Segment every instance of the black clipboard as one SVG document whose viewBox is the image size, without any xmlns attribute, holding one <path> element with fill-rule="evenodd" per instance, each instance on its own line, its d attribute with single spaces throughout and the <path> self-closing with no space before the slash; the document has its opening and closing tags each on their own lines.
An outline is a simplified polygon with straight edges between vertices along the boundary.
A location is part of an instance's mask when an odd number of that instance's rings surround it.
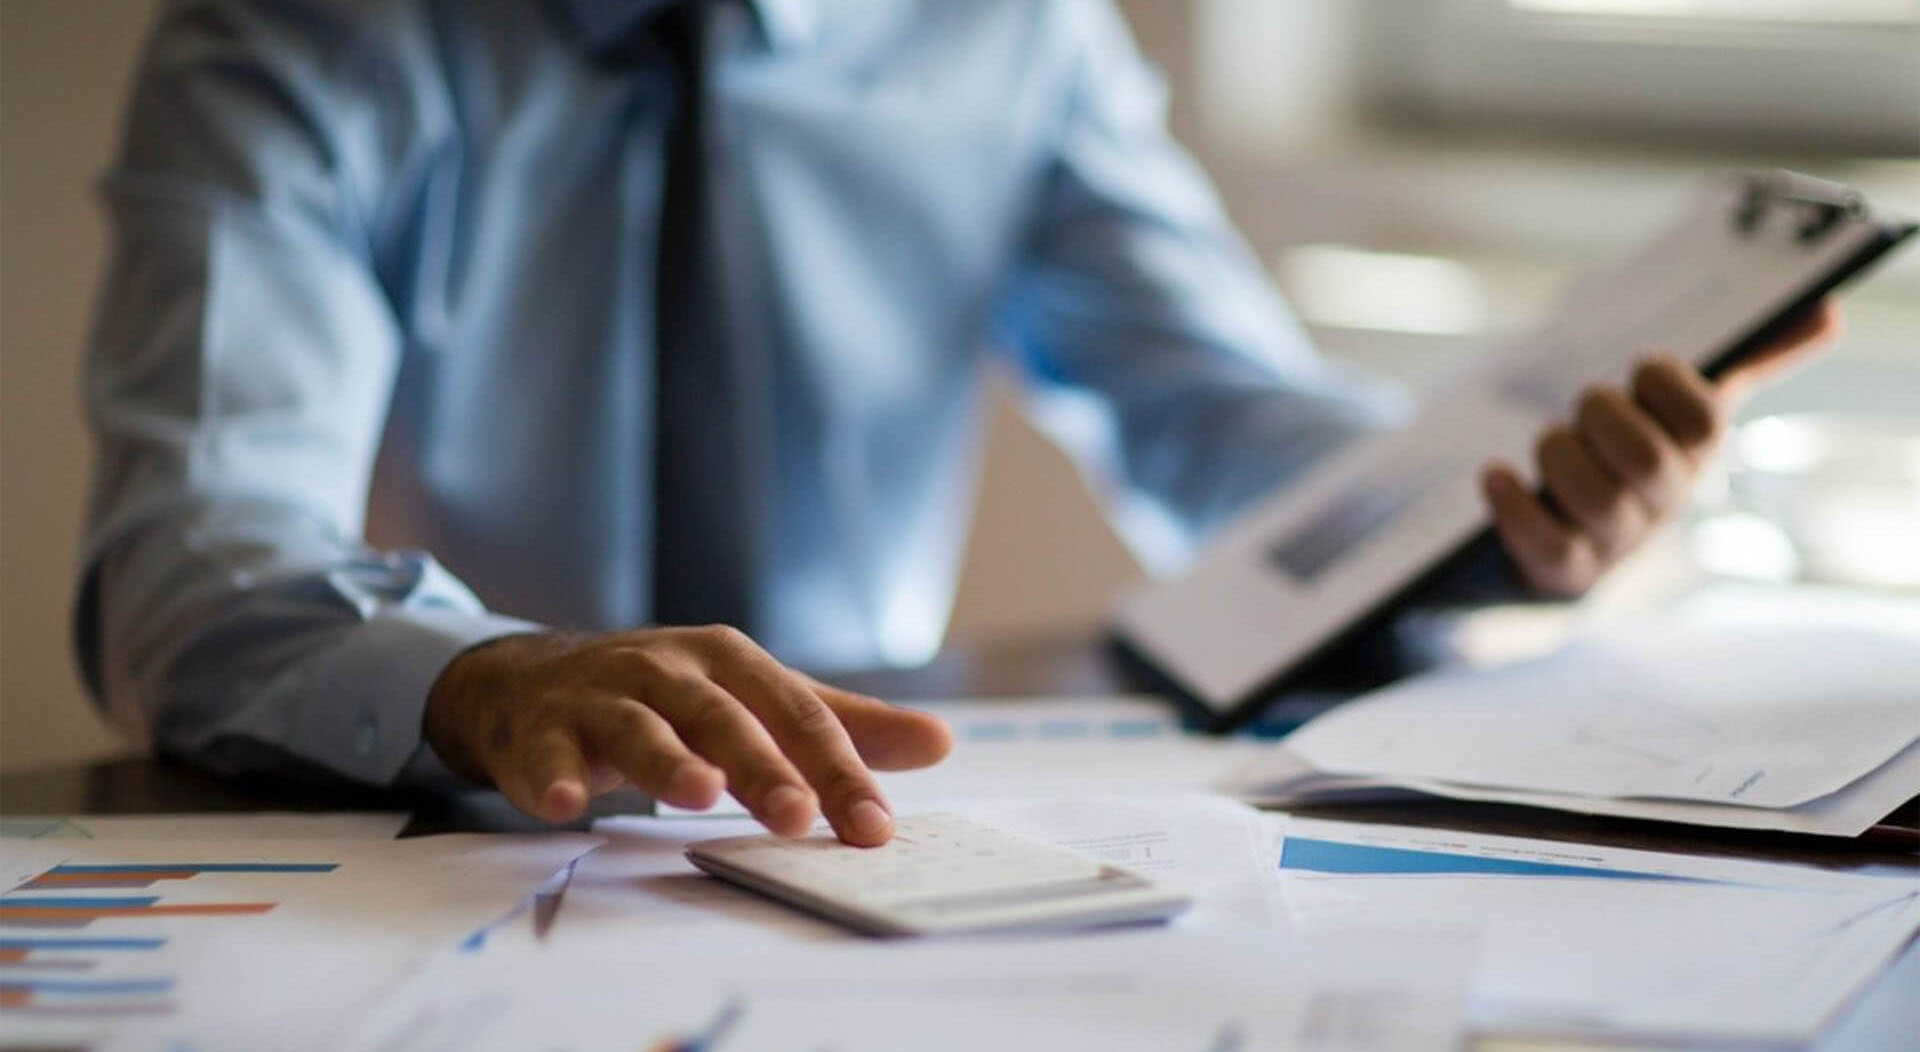
<svg viewBox="0 0 1920 1052">
<path fill-rule="evenodd" d="M 1198 574 L 1150 584 L 1127 600 L 1111 624 L 1111 642 L 1135 673 L 1178 702 L 1199 725 L 1219 732 L 1232 729 L 1255 717 L 1270 701 L 1308 682 L 1331 656 L 1384 626 L 1412 599 L 1471 564 L 1501 556 L 1498 541 L 1482 516 L 1480 525 L 1430 554 L 1389 588 L 1379 588 L 1306 643 L 1276 653 L 1257 676 L 1245 673 L 1245 661 L 1260 662 L 1258 639 L 1243 631 L 1238 651 L 1208 644 L 1181 625 L 1182 616 L 1207 618 L 1209 587 L 1236 613 L 1284 613 L 1284 607 L 1245 594 L 1262 568 L 1243 557 L 1244 566 L 1208 567 L 1204 552 Z M 1881 260 L 1920 229 L 1913 221 L 1877 213 L 1862 194 L 1850 188 L 1785 171 L 1731 175 L 1702 192 L 1724 216 L 1726 237 L 1738 241 L 1796 243 L 1811 251 L 1827 240 L 1845 235 L 1851 247 L 1801 274 L 1724 339 L 1691 357 L 1706 376 L 1717 377 L 1771 342 L 1824 299 Z M 1205 681 L 1205 661 L 1222 658 L 1244 664 L 1229 688 Z M 1261 532 L 1263 508 L 1227 529 L 1244 555 L 1248 533 Z M 1685 217 L 1666 233 L 1670 236 L 1686 222 Z M 1212 580 L 1196 580 L 1200 573 L 1211 573 Z"/>
</svg>

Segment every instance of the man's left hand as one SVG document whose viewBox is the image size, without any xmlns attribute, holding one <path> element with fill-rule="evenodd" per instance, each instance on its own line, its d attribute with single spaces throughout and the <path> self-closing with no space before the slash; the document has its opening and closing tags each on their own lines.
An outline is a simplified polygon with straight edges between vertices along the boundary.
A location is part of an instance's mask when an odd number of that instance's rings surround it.
<svg viewBox="0 0 1920 1052">
<path fill-rule="evenodd" d="M 1501 542 L 1530 587 L 1553 596 L 1578 596 L 1683 505 L 1703 464 L 1720 444 L 1734 410 L 1752 389 L 1811 357 L 1839 335 L 1843 321 L 1837 305 L 1828 299 L 1802 317 L 1767 348 L 1749 356 L 1715 382 L 1671 355 L 1652 358 L 1637 368 L 1627 389 L 1595 385 L 1579 399 L 1571 422 L 1546 429 L 1534 447 L 1541 495 L 1528 487 L 1514 467 L 1497 461 L 1483 470 L 1482 485 Z"/>
</svg>

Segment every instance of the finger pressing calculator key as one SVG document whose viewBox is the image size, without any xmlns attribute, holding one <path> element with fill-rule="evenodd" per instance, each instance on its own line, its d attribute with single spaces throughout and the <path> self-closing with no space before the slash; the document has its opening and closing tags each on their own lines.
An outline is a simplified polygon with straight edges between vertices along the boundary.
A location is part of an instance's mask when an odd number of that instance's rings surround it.
<svg viewBox="0 0 1920 1052">
<path fill-rule="evenodd" d="M 881 847 L 854 847 L 825 834 L 795 839 L 766 835 L 725 838 L 694 843 L 686 852 L 692 864 L 713 875 L 868 934 L 919 935 L 985 931 L 1051 930 L 1162 920 L 1184 911 L 1192 902 L 1184 892 L 1060 847 L 947 813 L 897 817 L 894 838 Z"/>
</svg>

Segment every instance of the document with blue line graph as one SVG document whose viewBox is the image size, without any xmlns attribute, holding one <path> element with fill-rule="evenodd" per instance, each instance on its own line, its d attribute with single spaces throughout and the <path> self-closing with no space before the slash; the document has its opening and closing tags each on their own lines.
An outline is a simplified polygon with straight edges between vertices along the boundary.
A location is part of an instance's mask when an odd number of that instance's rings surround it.
<svg viewBox="0 0 1920 1052">
<path fill-rule="evenodd" d="M 1478 938 L 1482 951 L 1469 999 L 1469 1022 L 1480 1032 L 1613 1040 L 1694 1042 L 1727 1040 L 1793 1044 L 1804 1042 L 1888 964 L 1920 927 L 1920 870 L 1890 866 L 1884 874 L 1839 873 L 1800 866 L 1481 834 L 1272 816 L 1281 838 L 1276 856 L 1284 912 L 1300 931 L 1318 933 L 1378 926 L 1462 931 Z"/>
</svg>

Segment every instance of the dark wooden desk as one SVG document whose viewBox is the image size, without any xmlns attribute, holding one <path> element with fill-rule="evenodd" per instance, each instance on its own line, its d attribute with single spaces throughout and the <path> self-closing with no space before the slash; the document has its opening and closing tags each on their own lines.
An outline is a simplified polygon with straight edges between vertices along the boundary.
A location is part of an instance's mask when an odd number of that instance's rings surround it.
<svg viewBox="0 0 1920 1052">
<path fill-rule="evenodd" d="M 238 811 L 406 810 L 413 815 L 406 834 L 458 831 L 513 831 L 544 827 L 512 810 L 492 793 L 476 793 L 452 799 L 408 797 L 365 789 L 217 779 L 168 761 L 131 758 L 0 776 L 0 814 L 118 814 Z M 1837 844 L 1823 839 L 1707 830 L 1445 801 L 1413 805 L 1318 807 L 1295 812 L 1356 821 L 1382 821 L 1650 849 L 1745 857 L 1878 873 L 1920 873 L 1920 843 Z M 828 677 L 844 686 L 893 700 L 1140 692 L 1146 687 L 1100 646 L 1068 640 L 1035 642 L 1016 647 L 953 650 L 919 669 L 877 671 Z M 1820 1038 L 1819 1052 L 1861 1052 L 1920 1048 L 1920 943 L 1916 943 Z M 644 809 L 646 801 L 631 795 L 611 794 L 596 801 L 590 817 Z"/>
</svg>

